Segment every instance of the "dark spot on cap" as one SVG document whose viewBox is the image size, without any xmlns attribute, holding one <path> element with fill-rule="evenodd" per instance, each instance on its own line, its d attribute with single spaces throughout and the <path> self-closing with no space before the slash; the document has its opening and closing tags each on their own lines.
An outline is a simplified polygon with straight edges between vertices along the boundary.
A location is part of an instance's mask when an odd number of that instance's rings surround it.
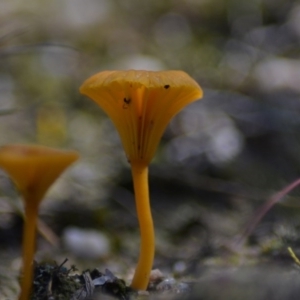
<svg viewBox="0 0 300 300">
<path fill-rule="evenodd" d="M 164 88 L 167 89 L 171 86 L 169 85 L 165 85 Z"/>
<path fill-rule="evenodd" d="M 128 99 L 126 98 L 122 99 L 124 100 L 124 103 L 129 104 L 130 104 L 131 100 L 129 97 Z"/>
</svg>

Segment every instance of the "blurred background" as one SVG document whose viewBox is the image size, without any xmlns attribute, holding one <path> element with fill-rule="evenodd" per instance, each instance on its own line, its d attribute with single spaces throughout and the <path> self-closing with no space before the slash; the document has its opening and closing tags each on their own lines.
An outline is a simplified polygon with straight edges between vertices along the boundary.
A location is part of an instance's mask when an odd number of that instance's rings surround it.
<svg viewBox="0 0 300 300">
<path fill-rule="evenodd" d="M 117 133 L 109 119 L 91 100 L 79 94 L 79 86 L 89 76 L 102 70 L 113 69 L 184 70 L 200 84 L 204 91 L 204 98 L 189 106 L 172 120 L 166 131 L 150 170 L 150 186 L 153 214 L 157 237 L 157 253 L 154 267 L 171 274 L 198 277 L 207 266 L 235 264 L 231 258 L 237 255 L 232 249 L 232 244 L 252 219 L 258 209 L 269 197 L 300 177 L 300 1 L 272 0 L 189 0 L 147 1 L 94 0 L 10 1 L 0 0 L 0 145 L 11 143 L 35 143 L 60 148 L 77 149 L 81 154 L 81 160 L 69 168 L 50 190 L 41 206 L 40 215 L 45 236 L 39 238 L 37 260 L 56 260 L 60 263 L 66 256 L 80 267 L 107 268 L 123 276 L 134 269 L 138 257 L 139 235 L 130 170 Z M 251 262 L 262 259 L 281 261 L 290 258 L 286 248 L 292 246 L 296 254 L 300 244 L 300 192 L 296 189 L 285 200 L 274 207 L 246 240 L 242 253 Z M 17 192 L 5 173 L 0 173 L 0 259 L 4 262 L 0 283 L 8 276 L 3 270 L 9 269 L 19 271 L 22 228 L 22 205 Z"/>
</svg>

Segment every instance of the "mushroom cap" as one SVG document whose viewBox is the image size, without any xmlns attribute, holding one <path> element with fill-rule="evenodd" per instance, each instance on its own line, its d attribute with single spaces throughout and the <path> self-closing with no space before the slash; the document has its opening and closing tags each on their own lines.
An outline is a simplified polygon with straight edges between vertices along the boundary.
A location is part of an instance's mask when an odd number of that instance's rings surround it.
<svg viewBox="0 0 300 300">
<path fill-rule="evenodd" d="M 80 88 L 80 92 L 86 95 L 96 102 L 106 113 L 111 119 L 118 131 L 120 135 L 124 149 L 129 161 L 142 161 L 148 164 L 154 156 L 157 146 L 166 127 L 170 120 L 182 109 L 187 105 L 201 98 L 203 94 L 201 87 L 189 75 L 182 71 L 157 71 L 130 70 L 126 71 L 104 71 L 94 75 L 85 81 Z"/>
<path fill-rule="evenodd" d="M 79 158 L 79 154 L 75 151 L 69 150 L 61 150 L 43 146 L 31 145 L 14 144 L 12 145 L 7 145 L 0 148 L 0 167 L 4 169 L 7 172 L 22 194 L 25 200 L 35 201 L 37 202 L 41 201 L 48 188 L 68 166 Z"/>
</svg>

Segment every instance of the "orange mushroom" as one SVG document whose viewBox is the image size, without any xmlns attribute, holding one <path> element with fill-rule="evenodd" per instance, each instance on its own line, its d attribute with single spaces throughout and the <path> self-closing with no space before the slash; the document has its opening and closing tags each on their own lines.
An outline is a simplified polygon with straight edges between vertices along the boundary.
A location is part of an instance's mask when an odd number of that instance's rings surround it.
<svg viewBox="0 0 300 300">
<path fill-rule="evenodd" d="M 17 144 L 4 146 L 0 148 L 0 167 L 4 169 L 9 175 L 19 190 L 23 198 L 25 209 L 25 219 L 23 239 L 23 276 L 22 278 L 20 300 L 29 300 L 32 286 L 33 274 L 32 265 L 35 249 L 36 227 L 39 205 L 48 189 L 58 177 L 68 166 L 79 158 L 77 151 L 65 151 L 42 146 L 30 145 L 21 145 Z"/>
<path fill-rule="evenodd" d="M 91 98 L 104 110 L 111 119 L 119 133 L 127 158 L 131 165 L 136 203 L 141 235 L 140 255 L 137 267 L 131 284 L 132 288 L 139 290 L 146 290 L 153 263 L 155 248 L 155 241 L 153 224 L 149 200 L 148 177 L 148 166 L 152 159 L 164 131 L 171 118 L 187 105 L 202 97 L 202 91 L 198 83 L 183 71 L 152 71 L 130 70 L 128 71 L 103 71 L 87 79 L 80 88 L 80 92 Z"/>
</svg>

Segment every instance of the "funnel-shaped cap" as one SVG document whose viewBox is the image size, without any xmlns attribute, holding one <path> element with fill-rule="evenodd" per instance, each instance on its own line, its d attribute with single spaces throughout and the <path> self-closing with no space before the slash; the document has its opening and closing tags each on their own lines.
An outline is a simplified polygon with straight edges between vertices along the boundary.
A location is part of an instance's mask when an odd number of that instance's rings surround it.
<svg viewBox="0 0 300 300">
<path fill-rule="evenodd" d="M 41 201 L 47 190 L 51 185 L 68 166 L 79 158 L 79 154 L 75 151 L 65 150 L 60 150 L 42 146 L 32 145 L 26 145 L 16 144 L 14 145 L 8 145 L 0 148 L 0 167 L 4 169 L 7 172 L 14 182 L 23 196 L 25 201 L 29 198 L 38 202 Z"/>
<path fill-rule="evenodd" d="M 201 98 L 203 93 L 197 82 L 184 72 L 180 71 L 152 71 L 130 70 L 128 71 L 105 71 L 98 73 L 86 80 L 80 88 L 80 92 L 88 96 L 96 102 L 107 114 L 111 119 L 118 131 L 120 135 L 124 149 L 129 161 L 142 161 L 147 164 L 152 160 L 159 142 L 164 131 L 171 118 L 187 105 Z"/>
</svg>

